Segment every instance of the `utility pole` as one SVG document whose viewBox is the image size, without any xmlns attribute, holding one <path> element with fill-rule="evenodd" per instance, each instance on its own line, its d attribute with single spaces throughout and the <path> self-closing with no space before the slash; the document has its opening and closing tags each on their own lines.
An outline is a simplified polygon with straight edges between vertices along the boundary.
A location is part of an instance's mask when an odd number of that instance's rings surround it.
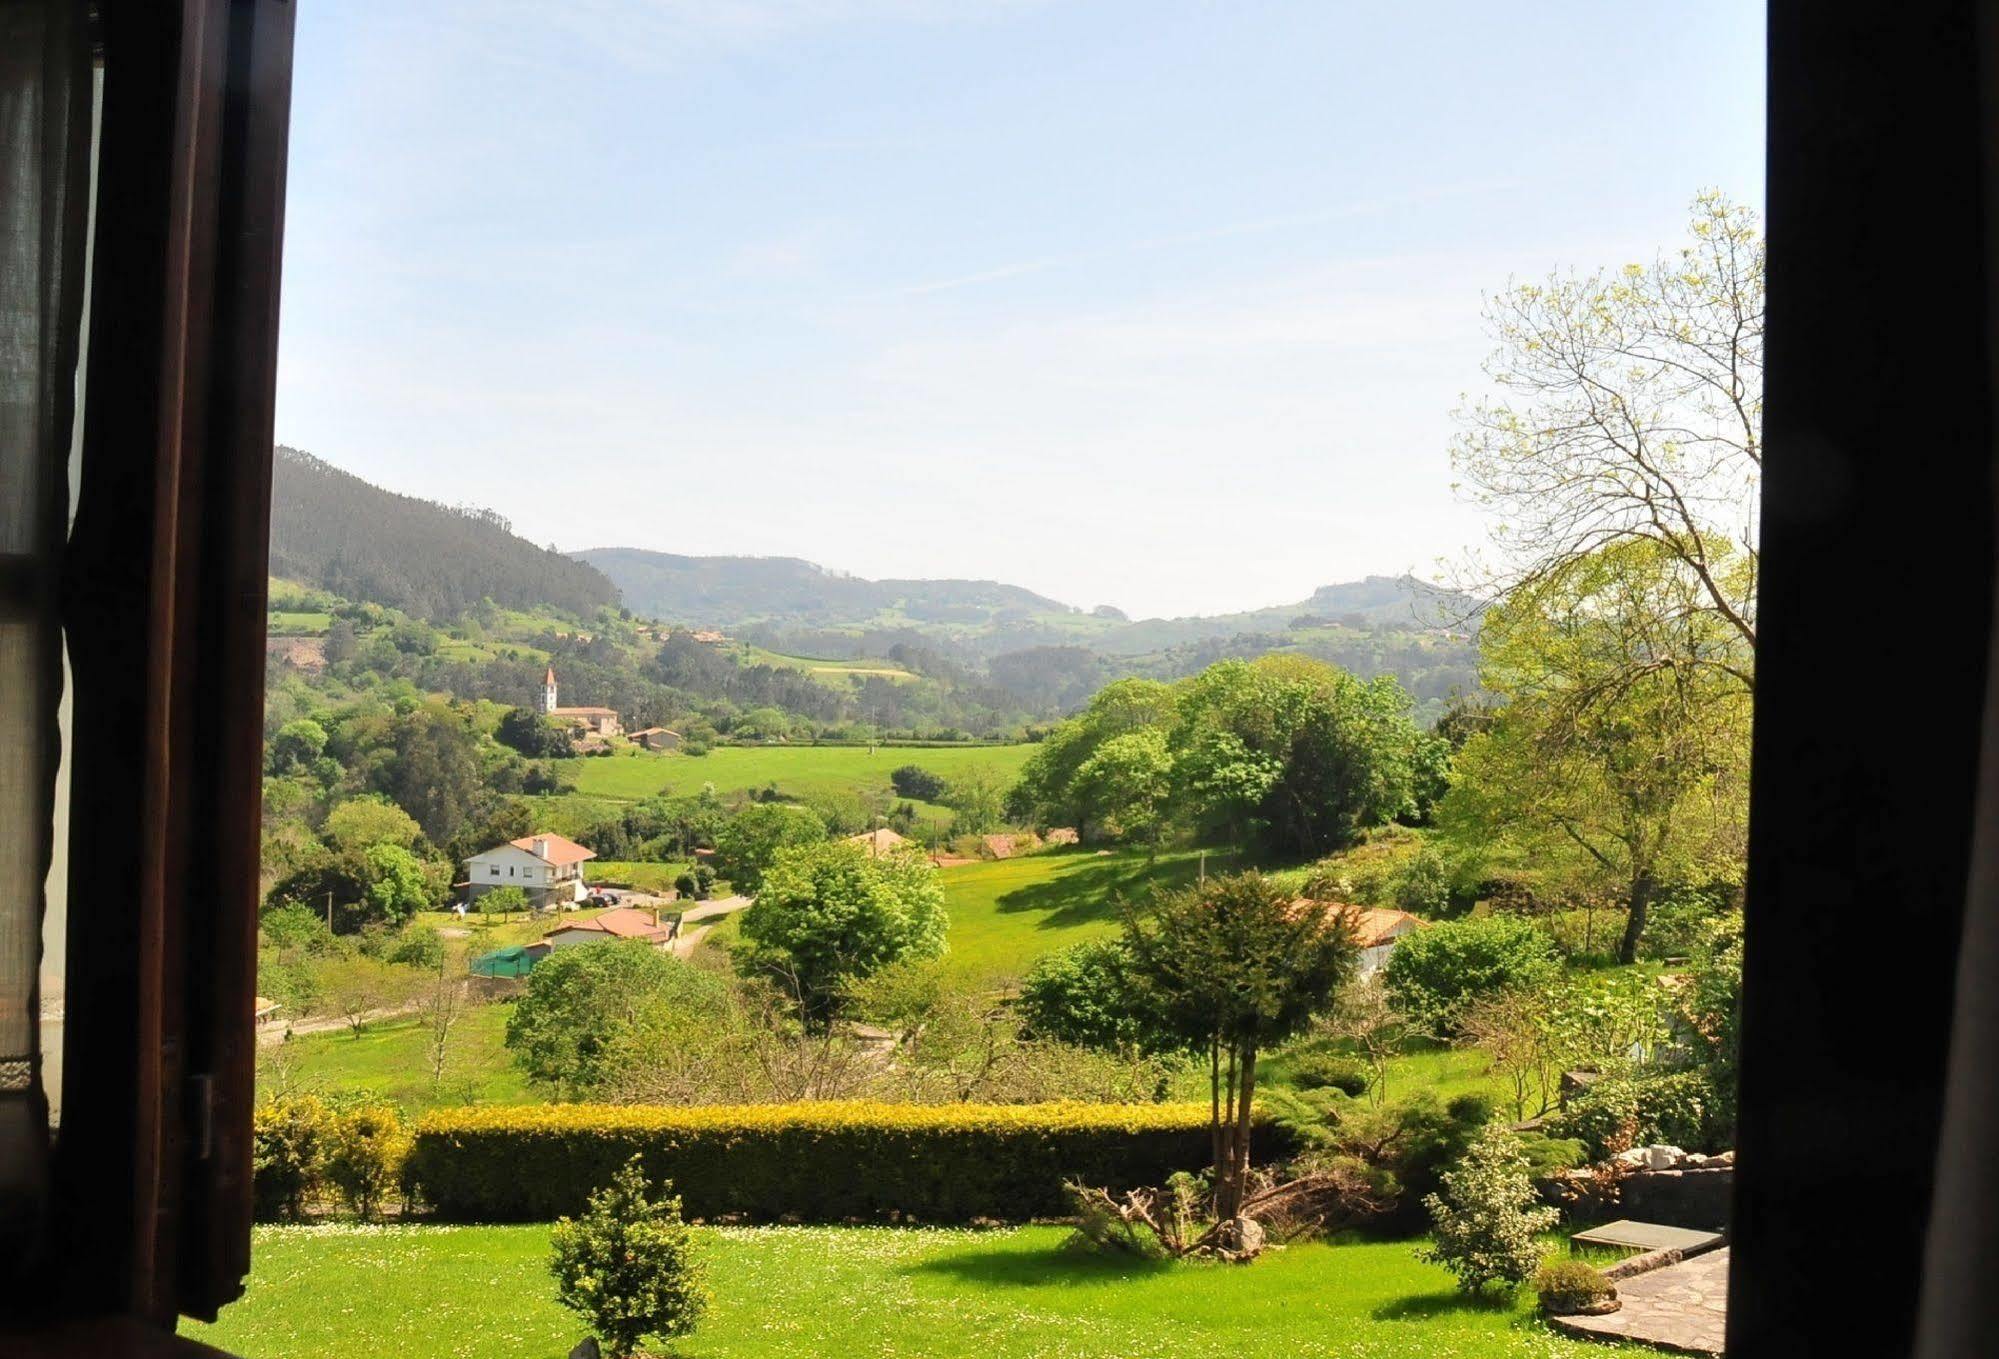
<svg viewBox="0 0 1999 1359">
<path fill-rule="evenodd" d="M 326 915 L 326 924 L 330 935 L 333 929 L 333 893 L 330 889 L 327 894 Z"/>
</svg>

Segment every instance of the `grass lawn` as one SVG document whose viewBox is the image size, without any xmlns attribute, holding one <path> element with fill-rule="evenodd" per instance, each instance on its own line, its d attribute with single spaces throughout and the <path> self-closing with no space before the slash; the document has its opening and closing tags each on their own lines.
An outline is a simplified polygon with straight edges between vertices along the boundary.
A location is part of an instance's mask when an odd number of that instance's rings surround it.
<svg viewBox="0 0 1999 1359">
<path fill-rule="evenodd" d="M 1462 1300 L 1444 1270 L 1415 1260 L 1413 1243 L 1296 1246 L 1249 1266 L 1126 1264 L 1070 1253 L 1060 1226 L 978 1231 L 940 1229 L 779 1227 L 704 1230 L 714 1301 L 695 1335 L 654 1351 L 685 1359 L 855 1355 L 982 1359 L 1153 1359 L 1236 1359 L 1245 1354 L 1334 1359 L 1580 1359 L 1641 1351 L 1561 1340 L 1534 1318 L 1529 1295 L 1510 1305 Z M 335 1227 L 258 1227 L 247 1294 L 214 1325 L 184 1325 L 189 1338 L 262 1359 L 560 1359 L 585 1333 L 582 1322 L 553 1301 L 546 1227 Z"/>
<path fill-rule="evenodd" d="M 373 1021 L 358 1036 L 347 1030 L 301 1035 L 284 1044 L 259 1049 L 259 1082 L 267 1088 L 278 1083 L 281 1067 L 286 1088 L 328 1096 L 363 1096 L 391 1103 L 412 1114 L 432 1107 L 473 1103 L 516 1104 L 541 1102 L 547 1096 L 533 1089 L 503 1047 L 509 1005 L 489 1004 L 470 1009 L 451 1032 L 442 1084 L 433 1090 L 429 1070 L 429 1034 L 416 1017 Z"/>
<path fill-rule="evenodd" d="M 1200 870 L 1200 854 L 1191 850 L 1163 853 L 1151 859 L 1141 852 L 1123 851 L 1104 856 L 1084 849 L 1026 855 L 1009 860 L 962 865 L 942 870 L 950 922 L 948 940 L 950 965 L 968 976 L 1019 977 L 1042 953 L 1118 931 L 1120 897 L 1140 899 L 1157 887 L 1191 882 Z M 1225 871 L 1230 859 L 1210 850 L 1206 860 L 1210 871 Z"/>
<path fill-rule="evenodd" d="M 588 884 L 630 888 L 640 891 L 663 895 L 673 890 L 675 878 L 689 870 L 689 864 L 684 861 L 672 863 L 606 860 L 600 859 L 586 864 L 585 877 Z"/>
<path fill-rule="evenodd" d="M 577 758 L 553 762 L 582 797 L 637 800 L 662 792 L 691 793 L 711 782 L 722 795 L 774 784 L 791 795 L 852 790 L 892 793 L 888 774 L 905 763 L 917 765 L 946 777 L 970 767 L 985 766 L 1009 782 L 1036 747 L 1028 743 L 1008 746 L 920 747 L 843 747 L 821 746 L 718 746 L 705 756 L 632 752 L 605 758 Z"/>
</svg>

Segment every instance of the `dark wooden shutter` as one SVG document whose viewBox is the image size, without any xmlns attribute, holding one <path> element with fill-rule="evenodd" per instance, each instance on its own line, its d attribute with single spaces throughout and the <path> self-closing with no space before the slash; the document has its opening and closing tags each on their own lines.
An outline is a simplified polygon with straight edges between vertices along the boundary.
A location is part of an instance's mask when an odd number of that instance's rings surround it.
<svg viewBox="0 0 1999 1359">
<path fill-rule="evenodd" d="M 287 0 L 109 0 L 101 6 L 104 78 L 83 463 L 63 602 L 74 673 L 70 936 L 62 1124 L 55 1149 L 61 1305 L 69 1314 L 130 1313 L 167 1325 L 178 1312 L 207 1317 L 239 1293 L 247 1269 L 264 619 L 277 308 L 293 14 Z"/>
</svg>

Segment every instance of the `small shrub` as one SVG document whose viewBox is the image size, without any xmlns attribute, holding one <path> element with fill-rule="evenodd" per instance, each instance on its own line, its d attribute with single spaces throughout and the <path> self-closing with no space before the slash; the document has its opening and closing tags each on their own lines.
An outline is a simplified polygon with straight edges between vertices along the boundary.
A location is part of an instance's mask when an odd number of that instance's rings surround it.
<svg viewBox="0 0 1999 1359">
<path fill-rule="evenodd" d="M 1541 1266 L 1534 1279 L 1534 1285 L 1543 1310 L 1551 1315 L 1571 1315 L 1595 1309 L 1618 1296 L 1614 1285 L 1595 1268 L 1583 1260 L 1570 1259 L 1551 1261 Z"/>
<path fill-rule="evenodd" d="M 1531 1132 L 1517 1135 L 1518 1146 L 1532 1176 L 1538 1179 L 1585 1164 L 1589 1158 L 1585 1144 L 1578 1139 L 1550 1137 L 1543 1133 Z"/>
<path fill-rule="evenodd" d="M 654 1192 L 635 1155 L 620 1169 L 609 1185 L 590 1195 L 588 1210 L 575 1220 L 564 1218 L 553 1227 L 551 1271 L 557 1281 L 559 1301 L 584 1317 L 614 1359 L 629 1357 L 648 1336 L 668 1339 L 691 1332 L 708 1303 L 705 1270 L 670 1183 L 662 1182 Z"/>
<path fill-rule="evenodd" d="M 338 1119 L 322 1101 L 312 1096 L 293 1096 L 263 1105 L 255 1111 L 253 1123 L 253 1209 L 258 1220 L 298 1220 L 321 1190 L 327 1155 Z"/>
<path fill-rule="evenodd" d="M 326 1160 L 326 1178 L 338 1193 L 343 1204 L 364 1221 L 375 1218 L 390 1192 L 401 1183 L 410 1140 L 396 1109 L 387 1105 L 365 1105 L 352 1110 L 334 1120 Z"/>
<path fill-rule="evenodd" d="M 1452 1271 L 1464 1292 L 1477 1293 L 1498 1285 L 1515 1289 L 1533 1274 L 1541 1256 L 1535 1234 L 1552 1228 L 1560 1218 L 1556 1209 L 1536 1206 L 1537 1196 L 1525 1162 L 1510 1133 L 1494 1124 L 1482 1129 L 1456 1166 L 1443 1174 L 1443 1190 L 1424 1199 L 1433 1221 L 1434 1243 L 1420 1255 Z"/>
</svg>

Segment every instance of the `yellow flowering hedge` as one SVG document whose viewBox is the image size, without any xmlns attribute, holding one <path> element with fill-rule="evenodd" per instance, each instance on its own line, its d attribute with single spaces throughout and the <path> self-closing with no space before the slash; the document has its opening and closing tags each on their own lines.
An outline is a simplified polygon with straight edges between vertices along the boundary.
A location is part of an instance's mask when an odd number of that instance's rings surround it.
<svg viewBox="0 0 1999 1359">
<path fill-rule="evenodd" d="M 824 1102 L 784 1105 L 685 1107 L 561 1105 L 451 1109 L 431 1112 L 417 1123 L 408 1168 L 417 1197 L 443 1219 L 463 1221 L 540 1221 L 581 1211 L 590 1192 L 608 1183 L 628 1157 L 639 1153 L 649 1174 L 671 1179 L 689 1217 L 842 1221 L 898 1217 L 941 1222 L 987 1217 L 1013 1221 L 1062 1213 L 1061 1185 L 1067 1177 L 1113 1188 L 1162 1183 L 1174 1171 L 1202 1168 L 1210 1159 L 1206 1104 L 903 1105 L 866 1102 Z"/>
</svg>

